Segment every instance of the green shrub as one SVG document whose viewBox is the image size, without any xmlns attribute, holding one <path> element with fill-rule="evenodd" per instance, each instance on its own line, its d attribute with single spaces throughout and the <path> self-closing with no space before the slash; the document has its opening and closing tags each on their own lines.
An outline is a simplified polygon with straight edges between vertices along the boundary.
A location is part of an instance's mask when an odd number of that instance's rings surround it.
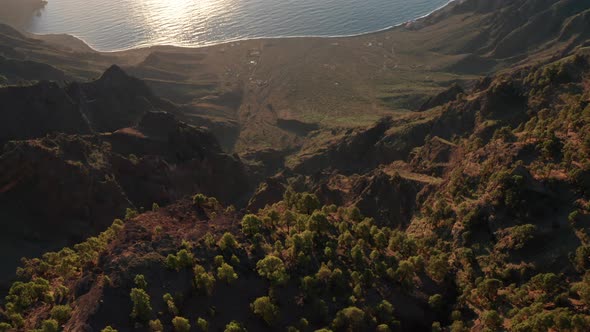
<svg viewBox="0 0 590 332">
<path fill-rule="evenodd" d="M 134 154 L 129 154 L 128 157 L 128 159 L 132 164 L 137 165 L 139 162 L 139 158 Z"/>
<path fill-rule="evenodd" d="M 262 221 L 258 216 L 251 214 L 246 214 L 242 219 L 241 223 L 242 231 L 245 235 L 250 236 L 252 236 L 261 232 L 263 225 Z"/>
<path fill-rule="evenodd" d="M 136 287 L 147 291 L 147 286 L 148 288 L 147 281 L 145 280 L 145 276 L 141 274 L 135 275 L 134 282 L 136 286 Z"/>
<path fill-rule="evenodd" d="M 56 320 L 61 324 L 62 324 L 66 323 L 69 319 L 71 315 L 71 311 L 72 311 L 70 306 L 66 304 L 67 305 L 58 305 L 54 306 L 51 310 L 51 317 Z"/>
<path fill-rule="evenodd" d="M 198 318 L 197 319 L 197 326 L 201 332 L 207 332 L 209 328 L 209 324 L 208 321 L 201 317 L 200 317 Z"/>
<path fill-rule="evenodd" d="M 547 159 L 552 159 L 559 155 L 563 145 L 558 137 L 552 132 L 546 140 L 539 144 L 537 148 L 541 151 L 542 155 Z"/>
<path fill-rule="evenodd" d="M 105 328 L 100 331 L 102 332 L 117 332 L 119 331 L 115 329 L 110 326 L 109 326 L 105 327 Z"/>
<path fill-rule="evenodd" d="M 586 269 L 590 268 L 590 246 L 588 246 L 582 245 L 577 248 L 575 253 L 574 260 L 574 264 L 577 270 L 582 271 L 586 270 Z"/>
<path fill-rule="evenodd" d="M 352 248 L 350 252 L 350 256 L 354 264 L 358 267 L 362 265 L 365 261 L 365 258 L 362 246 L 361 246 L 357 244 Z"/>
<path fill-rule="evenodd" d="M 394 308 L 392 304 L 388 301 L 386 300 L 382 300 L 377 307 L 376 315 L 378 319 L 380 322 L 389 324 L 394 318 Z"/>
<path fill-rule="evenodd" d="M 195 280 L 195 285 L 197 289 L 205 293 L 210 296 L 213 292 L 213 290 L 215 283 L 215 278 L 212 273 L 208 272 L 200 265 L 196 265 L 194 268 Z"/>
<path fill-rule="evenodd" d="M 500 330 L 502 328 L 502 324 L 503 322 L 497 311 L 493 310 L 487 310 L 483 312 L 482 316 L 482 320 L 485 326 L 490 329 L 494 331 Z"/>
<path fill-rule="evenodd" d="M 22 315 L 18 313 L 13 313 L 9 315 L 9 319 L 11 320 L 12 324 L 12 326 L 20 328 L 23 328 L 25 323 L 25 321 Z"/>
<path fill-rule="evenodd" d="M 349 307 L 339 311 L 336 316 L 332 323 L 333 327 L 337 330 L 345 330 L 360 331 L 367 330 L 365 312 L 357 307 Z"/>
<path fill-rule="evenodd" d="M 495 301 L 498 296 L 498 291 L 502 286 L 502 282 L 497 279 L 485 279 L 477 285 L 477 290 L 478 294 L 487 300 L 491 302 Z"/>
<path fill-rule="evenodd" d="M 137 217 L 138 215 L 138 214 L 137 210 L 132 209 L 127 207 L 125 215 L 125 220 L 128 221 L 133 219 Z"/>
<path fill-rule="evenodd" d="M 309 321 L 305 318 L 301 318 L 298 323 L 299 327 L 303 330 L 304 330 L 308 329 L 309 325 Z"/>
<path fill-rule="evenodd" d="M 137 288 L 133 288 L 131 291 L 130 296 L 133 303 L 133 307 L 131 315 L 132 318 L 142 321 L 147 321 L 152 314 L 152 309 L 150 301 L 150 296 L 143 289 Z"/>
<path fill-rule="evenodd" d="M 232 321 L 226 325 L 224 332 L 246 332 L 246 329 L 241 326 L 241 324 L 236 321 Z"/>
<path fill-rule="evenodd" d="M 316 274 L 316 279 L 321 282 L 325 284 L 329 284 L 331 278 L 332 272 L 324 263 L 322 263 L 317 273 Z"/>
<path fill-rule="evenodd" d="M 537 229 L 536 225 L 528 224 L 524 224 L 526 225 L 521 225 L 510 228 L 510 233 L 511 243 L 510 248 L 518 250 L 524 248 L 527 242 L 533 239 L 535 233 Z"/>
<path fill-rule="evenodd" d="M 442 307 L 444 303 L 443 302 L 443 298 L 441 294 L 436 294 L 431 296 L 430 295 L 428 302 L 430 307 L 435 310 L 440 310 Z"/>
<path fill-rule="evenodd" d="M 253 312 L 265 321 L 268 325 L 272 325 L 279 315 L 279 311 L 277 306 L 273 304 L 269 296 L 266 296 L 257 298 L 251 305 L 251 308 Z"/>
<path fill-rule="evenodd" d="M 225 263 L 225 260 L 223 256 L 221 255 L 216 255 L 213 260 L 214 266 L 219 267 L 224 263 Z"/>
<path fill-rule="evenodd" d="M 395 278 L 405 286 L 407 287 L 411 285 L 412 280 L 415 273 L 415 268 L 413 264 L 407 260 L 405 260 L 400 262 L 396 271 L 395 272 Z"/>
<path fill-rule="evenodd" d="M 159 225 L 154 228 L 154 234 L 159 237 L 162 233 L 163 231 L 163 227 Z"/>
<path fill-rule="evenodd" d="M 202 238 L 203 242 L 207 248 L 212 248 L 215 244 L 215 239 L 212 233 L 211 232 L 207 232 Z"/>
<path fill-rule="evenodd" d="M 168 309 L 168 311 L 171 315 L 176 316 L 180 313 L 179 312 L 175 304 L 174 299 L 170 293 L 167 293 L 163 295 L 163 300 L 166 304 Z"/>
<path fill-rule="evenodd" d="M 213 208 L 217 208 L 219 204 L 218 200 L 214 197 L 208 197 L 207 200 L 208 205 Z"/>
<path fill-rule="evenodd" d="M 381 324 L 376 327 L 376 332 L 391 332 L 391 330 L 387 324 Z"/>
<path fill-rule="evenodd" d="M 465 332 L 469 330 L 465 328 L 465 324 L 464 322 L 460 320 L 456 320 L 451 324 L 450 331 L 453 332 Z"/>
<path fill-rule="evenodd" d="M 586 272 L 584 276 L 582 281 L 577 283 L 573 284 L 571 288 L 572 291 L 578 293 L 578 294 L 580 298 L 586 305 L 590 305 L 590 272 Z"/>
<path fill-rule="evenodd" d="M 182 249 L 177 252 L 177 255 L 169 254 L 166 259 L 165 264 L 167 268 L 179 271 L 184 268 L 189 268 L 193 267 L 194 263 L 194 256 L 191 252 L 186 249 Z"/>
<path fill-rule="evenodd" d="M 16 312 L 20 312 L 31 307 L 32 305 L 41 300 L 45 299 L 45 296 L 50 290 L 49 282 L 45 279 L 41 278 L 36 278 L 29 282 L 17 282 L 13 283 L 9 291 L 9 295 L 6 297 L 6 301 L 13 307 Z"/>
<path fill-rule="evenodd" d="M 540 290 L 547 294 L 552 295 L 556 295 L 563 289 L 561 283 L 560 277 L 553 273 L 546 273 L 542 274 L 538 274 L 534 276 L 530 279 L 528 283 L 532 290 Z"/>
<path fill-rule="evenodd" d="M 177 254 L 178 260 L 181 268 L 191 268 L 194 264 L 194 257 L 192 253 L 185 249 L 181 249 Z"/>
<path fill-rule="evenodd" d="M 309 217 L 309 222 L 308 229 L 315 232 L 322 233 L 326 232 L 329 228 L 330 225 L 327 216 L 324 212 L 318 211 L 314 211 L 310 218 Z"/>
<path fill-rule="evenodd" d="M 505 142 L 514 142 L 516 141 L 516 137 L 509 126 L 505 126 L 498 129 L 494 132 L 493 139 L 499 139 Z"/>
<path fill-rule="evenodd" d="M 296 207 L 299 212 L 302 213 L 307 214 L 311 214 L 321 206 L 319 200 L 316 195 L 309 193 L 303 193 L 301 194 L 300 194 L 299 198 L 296 203 Z"/>
<path fill-rule="evenodd" d="M 43 320 L 41 327 L 41 331 L 44 332 L 58 332 L 59 330 L 59 324 L 57 320 L 53 319 Z"/>
<path fill-rule="evenodd" d="M 231 233 L 227 232 L 223 234 L 223 235 L 218 242 L 218 245 L 221 250 L 226 251 L 230 251 L 234 250 L 238 248 L 238 244 L 235 238 Z"/>
<path fill-rule="evenodd" d="M 189 320 L 183 317 L 182 317 L 177 316 L 173 318 L 172 323 L 175 332 L 190 332 L 191 324 L 190 326 Z"/>
<path fill-rule="evenodd" d="M 226 263 L 223 263 L 217 270 L 217 275 L 219 279 L 224 281 L 229 284 L 233 283 L 236 279 L 237 280 L 238 276 L 235 272 L 232 266 Z"/>
<path fill-rule="evenodd" d="M 353 206 L 349 208 L 348 213 L 348 217 L 350 220 L 360 222 L 363 218 L 363 217 L 360 211 L 356 206 Z"/>
<path fill-rule="evenodd" d="M 270 280 L 274 284 L 282 284 L 288 280 L 288 275 L 287 275 L 285 266 L 282 260 L 275 256 L 271 255 L 267 255 L 264 259 L 260 260 L 256 265 L 259 275 Z"/>
<path fill-rule="evenodd" d="M 449 271 L 450 267 L 448 260 L 448 254 L 444 253 L 441 253 L 430 258 L 430 259 L 426 268 L 427 271 L 432 278 L 437 281 L 443 281 Z"/>
<path fill-rule="evenodd" d="M 442 332 L 442 328 L 440 322 L 437 321 L 432 323 L 431 331 L 434 332 Z"/>
<path fill-rule="evenodd" d="M 234 205 L 231 205 L 227 206 L 227 207 L 225 211 L 226 214 L 232 215 L 236 213 L 236 209 Z"/>
<path fill-rule="evenodd" d="M 159 319 L 155 319 L 157 320 L 150 320 L 149 323 L 149 327 L 152 332 L 162 332 L 164 331 L 164 327 L 163 325 Z"/>
<path fill-rule="evenodd" d="M 204 195 L 200 193 L 193 196 L 193 203 L 198 206 L 202 206 L 207 200 L 207 196 Z"/>
<path fill-rule="evenodd" d="M 230 263 L 234 266 L 238 266 L 240 264 L 240 260 L 235 254 L 233 255 L 232 255 L 230 259 Z"/>
</svg>

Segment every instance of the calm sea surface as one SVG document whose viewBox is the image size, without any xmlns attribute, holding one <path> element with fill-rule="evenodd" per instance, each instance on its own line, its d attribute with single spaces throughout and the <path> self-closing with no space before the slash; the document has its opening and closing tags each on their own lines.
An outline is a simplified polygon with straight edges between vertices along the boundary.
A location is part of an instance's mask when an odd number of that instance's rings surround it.
<svg viewBox="0 0 590 332">
<path fill-rule="evenodd" d="M 304 36 L 339 36 L 370 32 L 390 27 L 422 16 L 446 4 L 449 0 L 50 0 L 39 16 L 33 18 L 27 27 L 28 31 L 36 33 L 67 33 L 79 37 L 96 49 L 103 51 L 111 51 L 158 44 L 166 44 L 184 46 L 197 46 L 233 40 L 258 37 Z"/>
</svg>

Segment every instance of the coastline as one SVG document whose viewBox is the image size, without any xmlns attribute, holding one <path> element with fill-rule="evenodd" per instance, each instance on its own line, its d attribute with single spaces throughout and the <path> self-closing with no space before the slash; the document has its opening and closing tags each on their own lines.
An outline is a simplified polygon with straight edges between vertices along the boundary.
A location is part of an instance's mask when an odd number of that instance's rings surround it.
<svg viewBox="0 0 590 332">
<path fill-rule="evenodd" d="M 232 151 L 244 151 L 251 147 L 271 146 L 287 149 L 301 145 L 301 137 L 289 127 L 277 125 L 280 119 L 295 120 L 337 130 L 371 125 L 384 116 L 405 117 L 430 97 L 443 91 L 451 84 L 476 78 L 477 74 L 458 74 L 445 69 L 463 59 L 461 55 L 431 51 L 445 44 L 444 31 L 437 28 L 437 23 L 456 11 L 449 4 L 462 2 L 452 1 L 428 14 L 383 30 L 351 36 L 267 38 L 242 39 L 203 46 L 189 47 L 170 45 L 157 45 L 106 52 L 92 50 L 84 41 L 67 34 L 36 35 L 27 33 L 21 43 L 15 41 L 14 46 L 29 45 L 25 39 L 38 39 L 40 48 L 30 48 L 27 58 L 42 63 L 46 63 L 64 72 L 70 80 L 88 81 L 99 78 L 114 63 L 132 76 L 141 79 L 160 97 L 183 106 L 186 113 L 183 120 L 196 125 L 212 126 L 224 134 L 229 129 L 236 137 L 228 145 Z M 472 19 L 452 24 L 456 29 L 472 31 Z"/>
<path fill-rule="evenodd" d="M 198 45 L 166 44 L 147 44 L 112 50 L 99 50 L 93 46 L 83 38 L 76 35 L 68 33 L 58 34 L 51 33 L 45 34 L 39 34 L 20 29 L 18 30 L 31 36 L 43 39 L 43 37 L 59 37 L 74 38 L 78 40 L 93 52 L 105 54 L 113 54 L 132 51 L 140 51 L 155 48 L 171 48 L 194 49 L 198 49 L 234 43 L 267 40 L 305 39 L 338 39 L 364 37 L 386 32 L 426 19 L 446 9 L 454 3 L 465 1 L 463 0 L 448 0 L 445 4 L 419 17 L 412 19 L 377 30 L 345 35 L 305 35 L 283 36 L 271 36 L 269 37 L 263 36 L 228 39 L 221 41 L 206 42 L 202 44 Z"/>
</svg>

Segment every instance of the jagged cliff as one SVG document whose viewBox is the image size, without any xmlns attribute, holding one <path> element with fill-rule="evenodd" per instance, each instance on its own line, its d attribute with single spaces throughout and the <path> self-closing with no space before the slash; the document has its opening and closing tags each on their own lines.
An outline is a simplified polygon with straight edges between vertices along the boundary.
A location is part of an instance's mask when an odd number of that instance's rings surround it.
<svg viewBox="0 0 590 332">
<path fill-rule="evenodd" d="M 2 137 L 3 148 L 0 157 L 0 168 L 3 174 L 0 183 L 0 203 L 5 230 L 4 237 L 11 254 L 6 256 L 1 278 L 4 282 L 12 275 L 20 257 L 27 255 L 37 255 L 42 252 L 78 242 L 105 229 L 115 217 L 123 215 L 127 208 L 149 208 L 154 203 L 165 205 L 194 192 L 202 192 L 212 195 L 229 204 L 242 204 L 251 186 L 247 176 L 248 170 L 239 159 L 224 153 L 211 133 L 206 130 L 181 123 L 172 115 L 161 110 L 175 111 L 174 105 L 157 99 L 142 82 L 128 76 L 117 67 L 111 67 L 98 81 L 81 84 L 73 83 L 65 88 L 49 82 L 41 82 L 31 86 L 0 88 L 0 99 L 3 106 Z"/>
</svg>

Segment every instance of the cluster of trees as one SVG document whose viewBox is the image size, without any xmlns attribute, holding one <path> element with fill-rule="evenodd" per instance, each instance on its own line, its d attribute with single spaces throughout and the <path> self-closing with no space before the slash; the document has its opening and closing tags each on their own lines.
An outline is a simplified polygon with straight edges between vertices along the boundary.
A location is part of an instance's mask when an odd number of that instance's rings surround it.
<svg viewBox="0 0 590 332">
<path fill-rule="evenodd" d="M 313 329 L 320 331 L 390 331 L 405 327 L 398 319 L 403 308 L 395 308 L 391 303 L 398 297 L 430 311 L 427 324 L 435 331 L 467 331 L 472 328 L 494 331 L 507 329 L 517 331 L 572 330 L 590 330 L 590 316 L 584 310 L 590 306 L 590 238 L 584 225 L 590 215 L 590 115 L 589 96 L 578 93 L 561 97 L 561 109 L 549 109 L 547 100 L 542 101 L 548 86 L 575 78 L 572 69 L 580 65 L 580 58 L 542 68 L 518 84 L 508 82 L 491 86 L 491 96 L 516 95 L 529 98 L 529 120 L 517 127 L 497 119 L 486 124 L 496 129 L 495 134 L 457 140 L 458 150 L 465 153 L 473 165 L 458 165 L 434 193 L 427 196 L 413 221 L 419 230 L 408 231 L 364 217 L 357 207 L 323 206 L 315 195 L 287 190 L 282 201 L 242 217 L 237 230 L 210 231 L 195 243 L 184 242 L 167 250 L 163 265 L 168 273 L 191 274 L 193 292 L 180 297 L 215 297 L 222 288 L 238 287 L 255 278 L 266 287 L 243 309 L 271 328 L 293 332 Z M 24 312 L 41 303 L 53 306 L 51 317 L 38 324 L 46 332 L 68 320 L 72 309 L 58 306 L 69 292 L 50 280 L 73 278 L 92 266 L 123 223 L 118 220 L 109 231 L 76 247 L 26 262 L 20 273 L 30 281 L 14 284 L 7 299 L 6 311 L 10 320 L 0 327 L 22 327 Z M 527 251 L 546 230 L 537 211 L 547 211 L 530 197 L 560 186 L 578 198 L 567 221 L 581 245 L 563 262 L 565 274 L 552 273 L 532 260 Z M 205 331 L 220 322 L 213 322 L 214 313 L 197 317 L 176 296 L 150 297 L 150 287 L 161 287 L 142 275 L 137 275 L 128 291 L 132 306 L 128 312 L 133 321 L 155 331 L 167 330 L 184 331 L 196 328 Z M 234 209 L 222 210 L 216 199 L 197 194 L 193 197 L 194 209 L 207 210 L 211 221 L 221 214 L 226 218 L 235 217 Z M 225 331 L 244 331 L 245 326 L 239 321 L 223 322 Z M 528 163 L 518 160 L 517 150 L 530 156 Z M 565 175 L 556 186 L 551 170 Z M 153 307 L 166 308 L 166 314 L 154 313 Z M 133 219 L 137 214 L 130 210 L 126 219 Z"/>
<path fill-rule="evenodd" d="M 503 330 L 520 331 L 585 331 L 590 329 L 590 317 L 587 312 L 589 291 L 590 241 L 586 226 L 590 215 L 590 95 L 585 88 L 589 66 L 587 56 L 576 55 L 554 63 L 527 70 L 506 75 L 492 82 L 488 95 L 502 97 L 501 101 L 519 100 L 527 108 L 518 114 L 493 105 L 479 114 L 475 124 L 479 131 L 455 140 L 462 159 L 470 162 L 457 163 L 445 182 L 423 203 L 416 220 L 433 232 L 434 245 L 428 265 L 442 266 L 446 263 L 459 291 L 457 299 L 443 304 L 448 315 L 432 325 L 434 330 L 466 331 L 473 327 L 489 331 Z M 429 301 L 433 309 L 440 306 L 440 298 L 434 294 Z M 423 242 L 428 235 L 415 239 L 417 243 Z M 437 254 L 442 256 L 438 263 L 432 258 Z M 496 130 L 492 136 L 487 129 Z M 434 280 L 439 279 L 430 273 Z"/>
<path fill-rule="evenodd" d="M 449 255 L 440 251 L 431 251 L 429 243 L 419 241 L 398 230 L 378 225 L 370 218 L 363 217 L 357 208 L 338 208 L 334 206 L 321 206 L 317 197 L 308 193 L 295 193 L 288 190 L 283 201 L 263 209 L 258 214 L 246 214 L 240 221 L 241 234 L 226 232 L 218 236 L 207 232 L 198 243 L 181 245 L 176 253 L 168 255 L 165 261 L 166 268 L 177 271 L 192 270 L 194 277 L 193 283 L 196 296 L 215 296 L 216 284 L 221 283 L 231 286 L 239 277 L 237 270 L 251 270 L 268 283 L 268 295 L 255 298 L 247 309 L 264 323 L 274 328 L 284 327 L 294 331 L 312 326 L 316 328 L 389 331 L 399 325 L 391 301 L 396 291 L 411 294 L 414 280 L 425 277 L 441 284 L 447 277 Z M 153 315 L 143 276 L 136 276 L 136 286 L 129 295 L 134 303 L 131 314 L 137 321 L 146 323 Z M 302 297 L 302 314 L 297 325 L 284 326 L 284 317 L 292 320 L 291 313 L 282 313 L 281 294 L 294 287 Z M 172 324 L 177 331 L 188 325 L 203 326 L 207 322 L 205 318 L 190 321 L 179 318 Z M 171 296 L 164 297 L 171 317 L 177 317 L 182 308 L 177 308 Z M 229 322 L 225 331 L 241 330 L 238 322 Z M 379 296 L 366 297 L 371 288 L 380 289 Z M 205 197 L 195 198 L 195 204 L 204 204 L 210 200 Z M 150 323 L 152 330 L 158 330 L 158 324 Z M 430 294 L 440 302 L 441 294 Z M 313 310 L 303 310 L 307 305 Z"/>
<path fill-rule="evenodd" d="M 13 283 L 5 300 L 4 315 L 7 320 L 0 323 L 0 331 L 16 329 L 23 329 L 25 322 L 24 316 L 39 305 L 48 306 L 50 310 L 50 318 L 39 322 L 38 331 L 59 331 L 58 327 L 65 323 L 70 318 L 71 310 L 69 304 L 63 304 L 69 299 L 70 289 L 65 286 L 65 281 L 77 278 L 86 270 L 90 270 L 96 265 L 101 254 L 106 250 L 107 246 L 123 228 L 124 222 L 117 218 L 109 228 L 96 237 L 92 237 L 72 248 L 65 248 L 58 252 L 51 252 L 44 254 L 41 258 L 23 259 L 23 266 L 18 268 L 17 273 L 22 280 L 31 280 L 27 282 L 19 281 Z"/>
</svg>

